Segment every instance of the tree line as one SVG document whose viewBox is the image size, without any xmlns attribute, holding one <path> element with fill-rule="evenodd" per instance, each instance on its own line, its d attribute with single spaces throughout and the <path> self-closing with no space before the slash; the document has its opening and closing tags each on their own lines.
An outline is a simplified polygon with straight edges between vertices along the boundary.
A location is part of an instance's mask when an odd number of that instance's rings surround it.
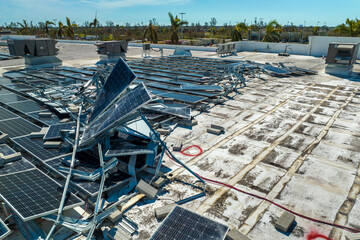
<svg viewBox="0 0 360 240">
<path fill-rule="evenodd" d="M 216 26 L 217 22 L 215 18 L 211 18 L 210 22 L 200 26 L 200 23 L 193 23 L 190 25 L 187 21 L 183 21 L 169 12 L 168 14 L 170 25 L 166 26 L 159 25 L 155 19 L 150 20 L 148 25 L 143 24 L 136 24 L 132 26 L 127 22 L 124 26 L 116 25 L 111 21 L 107 21 L 105 26 L 101 25 L 96 16 L 91 22 L 87 21 L 81 26 L 72 21 L 67 16 L 64 23 L 61 21 L 47 21 L 34 24 L 26 20 L 16 23 L 5 24 L 3 28 L 17 31 L 18 34 L 31 35 L 39 35 L 43 37 L 50 37 L 59 39 L 68 38 L 66 39 L 83 38 L 88 35 L 93 35 L 98 40 L 140 40 L 155 43 L 162 41 L 166 43 L 177 44 L 180 42 L 179 35 L 180 28 L 183 27 L 184 39 L 188 40 L 202 38 L 215 38 L 224 40 L 229 38 L 232 41 L 240 41 L 244 39 L 268 42 L 278 42 L 282 41 L 289 42 L 306 42 L 309 35 L 317 35 L 346 36 L 355 37 L 360 35 L 360 20 L 356 19 L 346 19 L 345 23 L 339 25 L 334 28 L 314 26 L 316 27 L 293 26 L 294 24 L 281 26 L 275 19 L 266 24 L 262 22 L 249 25 L 244 22 L 237 23 L 234 27 L 225 23 L 223 26 Z"/>
</svg>

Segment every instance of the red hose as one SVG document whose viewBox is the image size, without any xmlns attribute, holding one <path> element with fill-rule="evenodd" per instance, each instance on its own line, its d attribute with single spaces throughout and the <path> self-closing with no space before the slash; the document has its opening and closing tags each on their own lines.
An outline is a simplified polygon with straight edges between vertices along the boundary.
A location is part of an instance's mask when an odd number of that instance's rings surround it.
<svg viewBox="0 0 360 240">
<path fill-rule="evenodd" d="M 187 147 L 184 149 L 180 151 L 180 153 L 186 156 L 196 157 L 197 156 L 201 155 L 203 152 L 202 148 L 197 145 L 192 145 L 188 147 Z M 196 148 L 200 151 L 196 154 L 191 154 L 185 152 L 188 150 L 192 148 Z"/>
<path fill-rule="evenodd" d="M 237 191 L 268 202 L 278 207 L 295 215 L 304 219 L 306 219 L 313 222 L 324 224 L 334 227 L 340 228 L 351 232 L 360 233 L 360 231 L 354 228 L 344 226 L 333 223 L 328 222 L 315 219 L 315 218 L 308 217 L 299 213 L 293 211 L 285 207 L 270 200 L 255 194 L 250 193 L 237 188 L 231 185 L 221 182 L 203 177 L 196 173 L 195 173 L 198 177 L 207 182 L 209 182 L 213 184 L 220 185 L 224 186 Z M 181 151 L 182 154 L 188 156 L 197 156 L 202 155 L 203 151 L 200 146 L 195 145 L 191 145 Z M 199 153 L 195 155 L 191 155 L 183 152 L 190 148 L 194 147 L 199 149 Z M 167 153 L 168 156 L 171 160 L 177 162 L 171 156 L 171 155 Z"/>
</svg>

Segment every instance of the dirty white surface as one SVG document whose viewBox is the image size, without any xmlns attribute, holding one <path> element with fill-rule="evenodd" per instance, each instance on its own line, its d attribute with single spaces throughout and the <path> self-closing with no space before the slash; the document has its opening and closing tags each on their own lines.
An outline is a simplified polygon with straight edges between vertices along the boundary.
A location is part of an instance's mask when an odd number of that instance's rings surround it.
<svg viewBox="0 0 360 240">
<path fill-rule="evenodd" d="M 360 95 L 355 95 L 342 111 L 343 104 L 360 85 L 359 83 L 324 74 L 324 60 L 320 58 L 292 55 L 288 58 L 266 53 L 241 52 L 237 55 L 243 59 L 264 62 L 293 62 L 296 66 L 319 70 L 319 75 L 296 76 L 285 78 L 268 77 L 269 80 L 249 79 L 246 87 L 239 90 L 240 94 L 233 94 L 224 104 L 215 106 L 208 111 L 200 114 L 195 117 L 199 124 L 189 129 L 177 127 L 166 140 L 170 144 L 176 140 L 182 140 L 185 147 L 196 144 L 204 150 L 204 155 L 193 159 L 177 153 L 174 155 L 188 164 L 192 170 L 205 177 L 226 183 L 230 182 L 238 188 L 263 197 L 273 197 L 275 202 L 306 216 L 331 222 L 336 221 L 341 207 L 347 199 L 354 203 L 352 207 L 340 211 L 346 220 L 343 224 L 360 230 L 360 172 L 359 168 L 360 156 Z M 219 192 L 220 186 L 207 184 L 207 196 L 188 203 L 184 206 L 244 232 L 252 239 L 304 239 L 313 231 L 335 239 L 345 239 L 342 232 L 338 238 L 330 226 L 314 223 L 296 216 L 297 225 L 289 237 L 274 229 L 273 225 L 283 210 L 272 205 L 264 208 L 256 218 L 252 214 L 263 202 L 258 199 L 233 190 Z M 161 223 L 154 217 L 154 209 L 159 207 L 201 192 L 195 178 L 185 171 L 176 171 L 173 181 L 169 182 L 160 192 L 157 200 L 143 200 L 126 212 L 126 216 L 133 220 L 139 227 L 138 234 L 133 239 L 148 239 Z M 69 66 L 89 66 L 99 60 L 93 45 L 59 43 L 60 51 L 59 57 Z M 329 131 L 314 147 L 296 171 L 290 174 L 296 161 L 324 129 L 328 123 Z M 17 66 L 22 67 L 22 59 L 0 62 L 0 73 Z M 211 123 L 225 127 L 225 133 L 218 136 L 205 132 Z M 129 47 L 128 58 L 141 58 L 141 49 Z M 278 192 L 274 188 L 287 173 L 292 176 Z M 193 52 L 193 56 L 208 57 L 216 57 L 215 53 L 201 52 Z M 165 156 L 165 165 L 174 170 L 179 169 Z M 329 120 L 341 109 L 333 124 Z M 173 50 L 165 50 L 165 55 L 171 54 Z M 303 119 L 310 111 L 314 111 L 308 118 Z M 355 192 L 355 196 L 349 194 L 350 190 Z M 301 121 L 297 129 L 292 128 Z M 253 224 L 244 226 L 245 222 Z M 207 203 L 212 199 L 210 207 Z M 158 52 L 151 55 L 157 56 Z"/>
</svg>

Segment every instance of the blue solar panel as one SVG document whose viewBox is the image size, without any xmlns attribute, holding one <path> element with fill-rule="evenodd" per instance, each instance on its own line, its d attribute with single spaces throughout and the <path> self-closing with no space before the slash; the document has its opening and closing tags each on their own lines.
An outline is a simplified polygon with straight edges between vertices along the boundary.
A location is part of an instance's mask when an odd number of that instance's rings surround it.
<svg viewBox="0 0 360 240">
<path fill-rule="evenodd" d="M 81 145 L 86 145 L 91 139 L 96 137 L 119 124 L 122 120 L 128 116 L 133 112 L 151 100 L 151 97 L 143 84 L 140 84 L 130 91 L 122 98 L 94 121 L 85 130 L 81 141 Z"/>
<path fill-rule="evenodd" d="M 70 130 L 75 127 L 75 123 L 63 123 L 65 124 L 61 124 L 51 125 L 48 130 L 46 134 L 43 139 L 44 140 L 60 139 L 61 137 L 61 130 Z"/>
<path fill-rule="evenodd" d="M 169 214 L 163 222 L 150 239 L 151 240 L 175 239 L 182 240 L 224 240 L 226 236 L 227 232 L 229 228 L 225 225 L 219 223 L 178 206 L 176 206 Z"/>
<path fill-rule="evenodd" d="M 183 85 L 182 84 L 181 89 L 186 90 L 203 91 L 221 91 L 224 89 L 220 86 L 216 85 L 202 85 L 186 84 L 188 85 Z"/>
<path fill-rule="evenodd" d="M 59 207 L 62 195 L 61 185 L 37 169 L 32 169 L 21 172 L 0 176 L 0 196 L 15 213 L 24 221 L 35 219 L 56 212 Z M 65 203 L 65 209 L 73 208 L 83 203 L 83 201 L 73 194 L 69 193 Z"/>
<path fill-rule="evenodd" d="M 0 121 L 0 131 L 9 135 L 10 138 L 17 137 L 27 135 L 33 132 L 38 132 L 42 129 L 41 128 L 34 124 L 22 118 L 18 117 L 18 118 L 11 119 Z"/>
<path fill-rule="evenodd" d="M 133 72 L 124 61 L 120 58 L 116 65 L 114 67 L 112 71 L 106 81 L 96 100 L 94 108 L 90 118 L 90 122 L 94 120 L 98 115 L 109 107 L 114 100 L 123 92 L 136 77 L 136 76 Z"/>
<path fill-rule="evenodd" d="M 150 106 L 146 106 L 143 108 L 150 110 L 176 116 L 188 119 L 192 118 L 191 117 L 191 109 L 187 108 L 177 107 L 170 107 L 163 105 L 157 104 L 159 105 Z"/>
</svg>

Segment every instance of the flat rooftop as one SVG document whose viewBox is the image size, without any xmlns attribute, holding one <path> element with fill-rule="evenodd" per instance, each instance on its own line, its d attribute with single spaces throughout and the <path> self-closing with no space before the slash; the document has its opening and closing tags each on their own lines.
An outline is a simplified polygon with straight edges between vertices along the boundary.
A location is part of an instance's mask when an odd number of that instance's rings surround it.
<svg viewBox="0 0 360 240">
<path fill-rule="evenodd" d="M 360 83 L 329 75 L 324 72 L 325 59 L 307 56 L 293 55 L 284 57 L 268 53 L 240 52 L 235 56 L 223 58 L 235 60 L 250 60 L 262 63 L 290 62 L 297 66 L 318 71 L 316 75 L 277 78 L 269 76 L 267 80 L 256 78 L 247 78 L 247 86 L 229 95 L 223 104 L 215 105 L 206 112 L 191 111 L 198 124 L 190 128 L 178 127 L 165 139 L 168 146 L 180 139 L 185 147 L 198 144 L 205 152 L 197 157 L 190 157 L 174 152 L 176 156 L 194 171 L 204 177 L 229 184 L 241 190 L 258 195 L 305 216 L 353 228 L 360 229 L 360 139 Z M 309 234 L 314 232 L 327 236 L 332 239 L 345 239 L 343 230 L 296 217 L 296 227 L 288 237 L 275 229 L 274 224 L 284 211 L 266 201 L 223 187 L 207 183 L 207 195 L 182 205 L 186 208 L 218 221 L 238 230 L 252 239 L 305 239 Z M 132 239 L 148 239 L 161 224 L 155 217 L 153 209 L 201 192 L 189 184 L 196 184 L 196 178 L 165 156 L 164 166 L 173 169 L 168 176 L 173 180 L 160 191 L 157 200 L 143 200 L 126 212 L 126 216 L 139 226 L 138 234 Z M 60 49 L 58 57 L 63 60 L 63 65 L 77 67 L 94 65 L 99 59 L 95 46 L 91 44 L 60 43 L 56 45 Z M 0 73 L 25 67 L 23 59 L 0 61 Z M 128 47 L 127 59 L 141 59 L 141 48 Z M 206 132 L 211 124 L 222 125 L 225 129 L 224 134 L 216 135 Z M 191 51 L 194 57 L 218 58 L 215 52 Z M 164 55 L 170 55 L 174 51 L 164 49 Z M 156 57 L 161 55 L 156 52 L 151 52 L 151 56 Z M 197 149 L 189 149 L 190 153 L 196 154 Z"/>
</svg>

